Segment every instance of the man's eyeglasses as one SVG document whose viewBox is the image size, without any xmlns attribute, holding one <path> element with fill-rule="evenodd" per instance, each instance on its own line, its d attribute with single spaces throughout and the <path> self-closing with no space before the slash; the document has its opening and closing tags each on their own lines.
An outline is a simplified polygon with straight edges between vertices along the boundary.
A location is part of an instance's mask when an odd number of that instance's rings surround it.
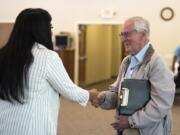
<svg viewBox="0 0 180 135">
<path fill-rule="evenodd" d="M 135 31 L 136 33 L 136 30 L 132 30 L 132 31 L 121 32 L 120 35 L 122 37 L 130 37 Z"/>
</svg>

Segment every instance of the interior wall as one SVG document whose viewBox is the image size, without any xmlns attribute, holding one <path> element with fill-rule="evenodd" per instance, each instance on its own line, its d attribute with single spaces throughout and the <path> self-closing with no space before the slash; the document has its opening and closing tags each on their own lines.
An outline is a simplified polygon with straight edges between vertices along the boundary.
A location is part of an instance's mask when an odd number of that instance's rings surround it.
<svg viewBox="0 0 180 135">
<path fill-rule="evenodd" d="M 111 70 L 111 28 L 110 26 L 102 25 L 88 25 L 87 28 L 86 44 L 87 52 L 86 71 L 86 84 L 89 84 L 97 82 L 108 79 L 110 78 Z"/>
<path fill-rule="evenodd" d="M 180 21 L 180 9 L 178 5 L 180 5 L 180 0 L 171 0 L 161 1 L 153 0 L 149 1 L 141 0 L 124 0 L 126 1 L 116 0 L 107 1 L 101 0 L 93 0 L 89 1 L 83 0 L 37 0 L 25 0 L 27 1 L 21 0 L 8 0 L 4 1 L 1 1 L 0 8 L 0 21 L 14 21 L 18 13 L 23 9 L 29 7 L 39 7 L 47 9 L 51 14 L 53 18 L 54 34 L 56 34 L 62 31 L 66 31 L 71 32 L 74 37 L 74 26 L 77 21 L 123 21 L 129 17 L 137 15 L 142 16 L 146 18 L 150 21 L 151 27 L 151 40 L 155 48 L 166 60 L 169 64 L 170 63 L 172 55 L 173 50 L 176 45 L 180 43 L 180 37 L 179 39 L 180 31 L 178 28 Z M 160 10 L 167 6 L 172 7 L 175 13 L 174 19 L 168 22 L 164 21 L 160 18 Z M 100 14 L 101 10 L 105 8 L 113 8 L 116 14 L 113 18 L 109 19 L 103 19 Z"/>
<path fill-rule="evenodd" d="M 119 66 L 122 59 L 121 60 L 122 56 L 121 51 L 122 49 L 121 40 L 119 36 L 120 30 L 121 32 L 122 26 L 120 25 L 112 25 L 112 35 L 110 36 L 112 36 L 111 40 L 112 38 L 111 48 L 112 46 L 111 51 L 111 76 L 114 77 L 118 75 Z"/>
<path fill-rule="evenodd" d="M 75 30 L 76 26 L 75 26 L 77 22 L 82 21 L 86 21 L 86 22 L 90 21 L 105 22 L 110 23 L 111 21 L 118 22 L 123 22 L 128 18 L 132 16 L 140 16 L 144 17 L 149 20 L 151 27 L 151 33 L 150 38 L 152 43 L 154 47 L 166 61 L 170 65 L 172 61 L 172 57 L 174 49 L 178 43 L 180 45 L 180 37 L 179 39 L 180 31 L 178 28 L 180 23 L 180 7 L 179 9 L 180 1 L 178 0 L 165 0 L 161 1 L 153 0 L 124 0 L 126 1 L 118 0 L 93 0 L 89 1 L 85 0 L 37 0 L 5 0 L 1 1 L 0 8 L 0 22 L 13 22 L 20 11 L 25 8 L 32 7 L 40 7 L 45 9 L 49 11 L 53 18 L 52 23 L 54 28 L 53 31 L 54 35 L 59 33 L 61 31 L 66 31 L 71 33 L 74 38 L 74 41 L 76 41 L 75 35 L 77 34 Z M 171 6 L 175 13 L 174 18 L 170 21 L 165 21 L 160 18 L 160 12 L 162 8 L 167 6 Z M 112 8 L 115 12 L 115 16 L 109 19 L 102 18 L 100 14 L 102 9 L 106 8 Z M 76 72 L 75 76 L 77 76 L 78 66 L 76 66 Z M 75 42 L 72 43 L 76 49 L 76 47 Z M 76 61 L 78 61 L 78 57 L 76 55 Z"/>
<path fill-rule="evenodd" d="M 121 47 L 120 38 L 118 37 L 119 33 L 121 27 L 118 25 L 109 25 L 105 24 L 107 25 L 87 25 L 86 47 L 87 49 L 86 73 L 86 84 L 92 84 L 90 83 L 100 82 L 100 81 L 109 79 L 113 76 L 117 76 L 118 74 L 118 70 L 121 59 Z"/>
</svg>

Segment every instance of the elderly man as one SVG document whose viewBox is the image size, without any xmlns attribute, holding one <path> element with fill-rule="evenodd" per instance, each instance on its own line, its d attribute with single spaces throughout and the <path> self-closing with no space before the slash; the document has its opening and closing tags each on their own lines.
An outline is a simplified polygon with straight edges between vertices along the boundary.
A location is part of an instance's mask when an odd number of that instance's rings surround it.
<svg viewBox="0 0 180 135">
<path fill-rule="evenodd" d="M 155 51 L 153 47 L 149 41 L 149 33 L 150 33 L 148 21 L 141 17 L 133 17 L 124 22 L 123 30 L 120 35 L 125 49 L 125 52 L 129 55 L 123 59 L 119 70 L 119 74 L 115 83 L 112 84 L 107 91 L 101 92 L 98 96 L 99 99 L 91 103 L 96 107 L 100 105 L 104 109 L 116 109 L 118 113 L 119 109 L 119 94 L 121 90 L 121 86 L 124 79 L 130 78 L 142 80 L 148 80 L 150 83 L 150 98 L 147 104 L 141 109 L 129 116 L 123 115 L 117 113 L 117 116 L 115 122 L 111 124 L 113 128 L 117 130 L 119 135 L 121 134 L 126 135 L 170 135 L 172 118 L 171 115 L 171 108 L 173 103 L 175 90 L 175 86 L 172 73 L 166 64 L 162 59 Z"/>
</svg>

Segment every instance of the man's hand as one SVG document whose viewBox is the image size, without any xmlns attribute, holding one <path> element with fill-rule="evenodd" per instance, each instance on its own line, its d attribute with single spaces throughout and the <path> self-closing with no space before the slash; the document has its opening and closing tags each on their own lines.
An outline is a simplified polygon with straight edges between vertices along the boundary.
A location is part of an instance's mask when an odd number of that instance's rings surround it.
<svg viewBox="0 0 180 135">
<path fill-rule="evenodd" d="M 104 92 L 99 92 L 95 89 L 91 89 L 90 91 L 90 95 L 93 94 L 97 95 L 93 98 L 91 100 L 90 98 L 91 104 L 95 107 L 99 107 L 99 105 L 100 105 L 104 102 L 105 98 L 105 94 L 102 93 Z"/>
<path fill-rule="evenodd" d="M 129 127 L 128 117 L 123 115 L 119 115 L 121 116 L 117 116 L 115 122 L 110 125 L 116 130 L 120 130 L 120 131 L 125 129 Z"/>
<path fill-rule="evenodd" d="M 89 90 L 90 95 L 90 99 L 88 99 L 92 102 L 91 103 L 97 100 L 97 97 L 99 93 L 97 90 L 98 89 L 93 89 Z"/>
</svg>

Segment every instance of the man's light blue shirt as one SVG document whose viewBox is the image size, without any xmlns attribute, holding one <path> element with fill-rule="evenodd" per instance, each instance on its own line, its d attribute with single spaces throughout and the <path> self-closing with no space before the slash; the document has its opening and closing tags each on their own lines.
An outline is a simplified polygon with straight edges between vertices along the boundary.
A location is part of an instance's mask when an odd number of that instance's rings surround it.
<svg viewBox="0 0 180 135">
<path fill-rule="evenodd" d="M 133 72 L 143 60 L 146 52 L 149 47 L 149 43 L 150 45 L 149 41 L 136 55 L 131 55 L 130 59 L 130 63 L 126 73 L 125 76 L 125 78 L 131 78 Z"/>
</svg>

